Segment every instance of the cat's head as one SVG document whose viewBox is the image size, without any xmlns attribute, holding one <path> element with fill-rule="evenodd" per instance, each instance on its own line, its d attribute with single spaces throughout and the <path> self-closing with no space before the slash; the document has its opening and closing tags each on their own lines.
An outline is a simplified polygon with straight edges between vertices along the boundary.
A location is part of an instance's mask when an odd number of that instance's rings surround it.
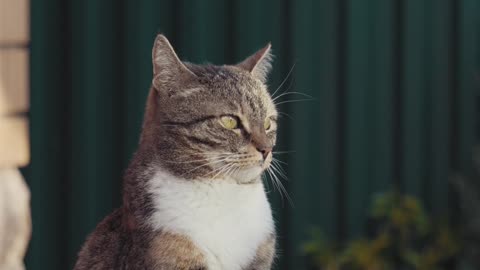
<svg viewBox="0 0 480 270">
<path fill-rule="evenodd" d="M 163 167 L 175 175 L 189 179 L 223 179 L 227 177 L 234 179 L 239 183 L 248 183 L 257 181 L 261 173 L 271 164 L 272 150 L 275 144 L 277 128 L 277 111 L 266 86 L 267 76 L 271 66 L 270 44 L 238 64 L 221 66 L 209 65 L 198 65 L 180 61 L 169 42 L 162 34 L 155 39 L 153 51 L 153 80 L 148 102 L 141 143 L 145 147 L 154 147 L 158 162 Z"/>
</svg>

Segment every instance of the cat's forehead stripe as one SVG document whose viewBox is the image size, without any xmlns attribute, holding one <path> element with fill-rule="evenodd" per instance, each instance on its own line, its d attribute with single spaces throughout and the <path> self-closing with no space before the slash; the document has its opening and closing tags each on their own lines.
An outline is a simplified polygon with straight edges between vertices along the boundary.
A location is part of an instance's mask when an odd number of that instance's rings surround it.
<svg viewBox="0 0 480 270">
<path fill-rule="evenodd" d="M 206 90 L 204 89 L 206 88 L 198 87 L 193 87 L 195 88 L 184 89 L 177 94 L 179 96 L 183 97 L 187 97 L 194 94 L 199 94 L 198 92 Z"/>
<path fill-rule="evenodd" d="M 239 116 L 246 131 L 249 133 L 251 132 L 250 122 L 249 122 L 248 118 L 247 118 L 242 114 L 239 115 Z"/>
<path fill-rule="evenodd" d="M 242 122 L 251 129 L 253 125 L 263 125 L 265 117 L 276 115 L 276 109 L 264 84 L 254 79 L 246 72 L 230 66 L 198 65 L 189 63 L 184 64 L 197 76 L 198 82 L 190 86 L 185 85 L 186 89 L 182 89 L 177 95 L 187 99 L 181 102 L 187 102 L 190 106 L 192 115 L 201 110 L 203 106 L 211 106 L 220 114 L 234 113 L 242 116 Z M 205 104 L 197 108 L 195 105 L 199 102 Z"/>
</svg>

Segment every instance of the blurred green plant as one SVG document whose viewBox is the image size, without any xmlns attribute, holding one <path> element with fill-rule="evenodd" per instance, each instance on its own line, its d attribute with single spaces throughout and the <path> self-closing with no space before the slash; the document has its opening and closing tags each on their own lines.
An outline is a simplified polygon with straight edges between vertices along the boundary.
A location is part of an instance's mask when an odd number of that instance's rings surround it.
<svg viewBox="0 0 480 270">
<path fill-rule="evenodd" d="M 450 270 L 452 262 L 461 253 L 462 239 L 458 231 L 445 222 L 436 222 L 428 216 L 419 200 L 414 197 L 393 192 L 375 195 L 370 211 L 370 219 L 373 231 L 371 236 L 354 240 L 344 245 L 330 242 L 319 229 L 312 231 L 312 239 L 304 245 L 304 251 L 317 269 L 326 270 L 378 270 L 401 269 L 428 270 Z"/>
</svg>

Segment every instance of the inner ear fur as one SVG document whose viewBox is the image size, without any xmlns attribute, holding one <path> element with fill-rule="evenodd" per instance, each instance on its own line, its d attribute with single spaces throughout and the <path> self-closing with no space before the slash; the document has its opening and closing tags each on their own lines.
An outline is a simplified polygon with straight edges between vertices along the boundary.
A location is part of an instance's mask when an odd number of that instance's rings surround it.
<svg viewBox="0 0 480 270">
<path fill-rule="evenodd" d="M 268 75 L 272 67 L 273 56 L 271 52 L 271 45 L 269 42 L 265 47 L 261 49 L 238 64 L 236 66 L 247 71 L 251 73 L 253 77 L 257 78 L 259 80 L 263 83 L 266 83 L 268 79 Z"/>
<path fill-rule="evenodd" d="M 192 80 L 196 78 L 196 75 L 186 67 L 184 63 L 180 60 L 165 35 L 159 34 L 155 40 L 152 52 L 153 76 L 153 85 L 157 91 L 170 90 L 184 83 Z"/>
</svg>

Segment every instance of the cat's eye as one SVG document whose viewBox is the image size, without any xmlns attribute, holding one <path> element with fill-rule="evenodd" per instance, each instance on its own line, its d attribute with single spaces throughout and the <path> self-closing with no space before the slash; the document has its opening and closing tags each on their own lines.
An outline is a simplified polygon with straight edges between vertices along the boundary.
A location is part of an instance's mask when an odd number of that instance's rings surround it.
<svg viewBox="0 0 480 270">
<path fill-rule="evenodd" d="M 270 118 L 266 118 L 264 122 L 264 127 L 267 132 L 271 127 L 271 120 Z"/>
<path fill-rule="evenodd" d="M 225 128 L 230 130 L 235 129 L 237 129 L 239 126 L 238 120 L 235 118 L 231 116 L 222 116 L 220 119 L 222 124 Z"/>
</svg>

